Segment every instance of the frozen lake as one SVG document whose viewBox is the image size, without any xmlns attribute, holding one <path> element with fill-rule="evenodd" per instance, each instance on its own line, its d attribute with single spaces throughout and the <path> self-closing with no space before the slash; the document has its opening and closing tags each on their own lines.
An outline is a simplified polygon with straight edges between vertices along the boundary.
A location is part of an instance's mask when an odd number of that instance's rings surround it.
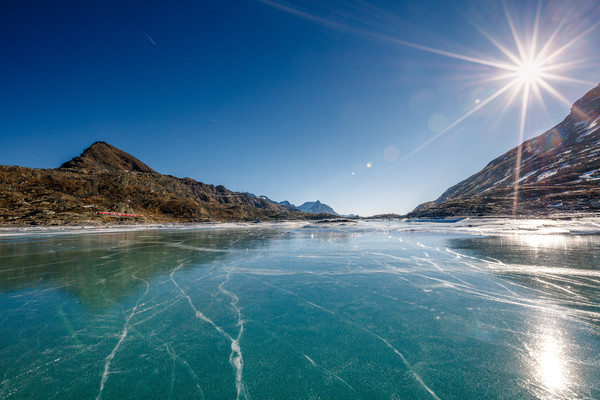
<svg viewBox="0 0 600 400">
<path fill-rule="evenodd" d="M 474 226 L 463 221 L 457 224 L 383 222 L 336 225 L 327 224 L 143 230 L 68 234 L 35 233 L 0 237 L 0 398 L 13 399 L 334 399 L 600 399 L 600 238 L 589 225 L 569 230 L 569 222 L 493 222 Z"/>
</svg>

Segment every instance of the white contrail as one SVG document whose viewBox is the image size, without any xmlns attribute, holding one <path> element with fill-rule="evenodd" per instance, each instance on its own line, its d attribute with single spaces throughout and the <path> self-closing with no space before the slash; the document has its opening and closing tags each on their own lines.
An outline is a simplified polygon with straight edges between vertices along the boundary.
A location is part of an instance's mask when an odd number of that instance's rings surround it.
<svg viewBox="0 0 600 400">
<path fill-rule="evenodd" d="M 146 33 L 145 34 L 145 35 L 151 43 L 155 46 L 157 46 L 157 45 L 153 39 Z"/>
</svg>

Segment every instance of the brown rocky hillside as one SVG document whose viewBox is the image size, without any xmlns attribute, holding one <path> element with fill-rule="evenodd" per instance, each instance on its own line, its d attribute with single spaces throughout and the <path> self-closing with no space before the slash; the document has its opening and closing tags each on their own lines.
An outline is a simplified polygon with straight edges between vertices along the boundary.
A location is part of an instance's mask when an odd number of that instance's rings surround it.
<svg viewBox="0 0 600 400">
<path fill-rule="evenodd" d="M 264 199 L 244 193 L 232 192 L 224 187 L 205 184 L 189 178 L 179 178 L 158 173 L 136 158 L 104 142 L 96 142 L 79 156 L 63 164 L 59 169 L 36 169 L 14 166 L 0 166 L 0 225 L 40 225 L 99 224 L 119 222 L 134 223 L 167 222 L 239 221 L 296 219 L 319 218 L 302 212 L 293 211 Z M 124 217 L 99 215 L 99 212 L 123 213 L 137 215 Z"/>
<path fill-rule="evenodd" d="M 490 162 L 484 169 L 445 191 L 437 200 L 421 205 L 407 216 L 412 217 L 487 216 L 568 214 L 577 213 L 600 213 L 600 85 L 587 93 L 572 106 L 570 114 L 560 123 L 541 135 L 523 143 Z"/>
<path fill-rule="evenodd" d="M 105 142 L 95 142 L 79 156 L 63 164 L 60 168 L 69 169 L 96 169 L 125 170 L 141 172 L 157 173 L 154 170 L 136 158 L 125 152 Z"/>
</svg>

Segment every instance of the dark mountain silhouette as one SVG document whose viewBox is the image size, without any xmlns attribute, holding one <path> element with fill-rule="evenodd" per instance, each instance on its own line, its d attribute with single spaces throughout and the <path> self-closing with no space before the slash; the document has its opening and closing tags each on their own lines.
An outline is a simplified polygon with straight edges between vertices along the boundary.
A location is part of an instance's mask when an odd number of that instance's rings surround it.
<svg viewBox="0 0 600 400">
<path fill-rule="evenodd" d="M 131 155 L 105 142 L 98 141 L 94 143 L 89 147 L 80 155 L 63 164 L 60 168 L 67 169 L 67 168 L 78 169 L 97 169 L 120 170 L 153 173 L 157 173 L 144 163 Z"/>
</svg>

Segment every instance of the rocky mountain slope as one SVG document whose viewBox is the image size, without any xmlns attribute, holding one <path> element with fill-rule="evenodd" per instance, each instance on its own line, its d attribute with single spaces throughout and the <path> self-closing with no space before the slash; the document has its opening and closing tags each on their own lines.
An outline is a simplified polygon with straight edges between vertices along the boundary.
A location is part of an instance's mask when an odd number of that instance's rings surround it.
<svg viewBox="0 0 600 400">
<path fill-rule="evenodd" d="M 36 169 L 14 166 L 0 166 L 0 225 L 24 225 L 33 224 L 52 225 L 75 224 L 100 224 L 108 222 L 123 221 L 130 223 L 142 222 L 241 221 L 315 218 L 309 214 L 290 210 L 273 202 L 244 193 L 232 192 L 224 187 L 205 184 L 189 178 L 178 178 L 158 173 L 136 158 L 104 142 L 95 142 L 79 156 L 63 164 L 59 169 Z M 130 216 L 114 216 L 100 215 L 99 212 L 123 213 Z"/>
<path fill-rule="evenodd" d="M 125 170 L 141 172 L 156 173 L 154 170 L 136 158 L 125 152 L 105 142 L 95 142 L 80 155 L 63 164 L 60 168 L 65 169 L 98 169 L 121 170 Z"/>
<path fill-rule="evenodd" d="M 326 204 L 322 203 L 318 200 L 314 202 L 306 202 L 301 205 L 296 207 L 298 210 L 309 213 L 316 214 L 324 213 L 332 215 L 340 215 L 334 211 L 331 207 Z"/>
<path fill-rule="evenodd" d="M 573 105 L 570 113 L 561 123 L 539 136 L 525 142 L 492 161 L 481 171 L 445 191 L 437 200 L 419 206 L 407 217 L 435 217 L 485 215 L 536 215 L 580 213 L 600 213 L 600 85 L 590 91 Z"/>
<path fill-rule="evenodd" d="M 252 196 L 260 198 L 279 205 L 284 207 L 292 211 L 300 211 L 311 214 L 326 214 L 334 216 L 342 216 L 334 211 L 328 204 L 322 203 L 318 200 L 314 202 L 306 202 L 299 206 L 293 204 L 286 200 L 279 202 L 275 201 L 271 199 L 266 196 L 257 196 L 250 193 L 246 193 Z M 352 215 L 348 217 L 356 217 Z"/>
</svg>

